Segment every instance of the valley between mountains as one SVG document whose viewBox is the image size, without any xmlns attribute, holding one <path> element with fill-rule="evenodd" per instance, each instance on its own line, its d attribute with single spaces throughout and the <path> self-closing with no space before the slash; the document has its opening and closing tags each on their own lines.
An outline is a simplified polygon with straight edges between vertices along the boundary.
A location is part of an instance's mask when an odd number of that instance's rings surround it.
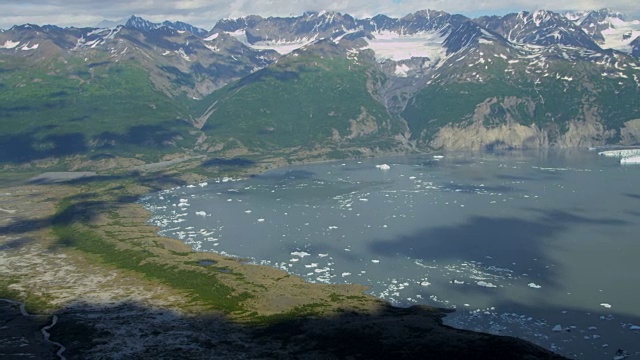
<svg viewBox="0 0 640 360">
<path fill-rule="evenodd" d="M 505 150 L 639 145 L 640 139 L 640 21 L 606 9 L 596 11 L 560 13 L 545 10 L 474 18 L 426 9 L 397 19 L 383 15 L 362 19 L 335 12 L 308 12 L 296 17 L 249 17 L 219 20 L 210 30 L 179 22 L 154 23 L 134 15 L 124 23 L 108 27 L 82 28 L 24 24 L 0 32 L 0 297 L 24 302 L 35 317 L 22 316 L 17 306 L 1 302 L 0 354 L 72 359 L 89 358 L 378 358 L 383 354 L 405 359 L 427 354 L 435 358 L 554 359 L 559 356 L 523 340 L 455 329 L 442 325 L 443 310 L 426 307 L 396 308 L 365 294 L 361 285 L 312 285 L 284 272 L 212 253 L 197 253 L 181 242 L 156 235 L 157 229 L 146 224 L 149 215 L 136 200 L 147 193 L 215 178 L 251 176 L 271 168 L 314 161 L 447 150 Z M 60 319 L 49 331 L 53 340 L 67 347 L 63 355 L 38 332 L 54 314 Z"/>
</svg>

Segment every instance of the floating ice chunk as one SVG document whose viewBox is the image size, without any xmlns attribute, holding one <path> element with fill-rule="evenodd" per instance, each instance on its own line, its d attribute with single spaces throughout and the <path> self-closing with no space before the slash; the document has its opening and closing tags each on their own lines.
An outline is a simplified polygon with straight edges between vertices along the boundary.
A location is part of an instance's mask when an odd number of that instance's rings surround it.
<svg viewBox="0 0 640 360">
<path fill-rule="evenodd" d="M 490 288 L 496 288 L 497 286 L 489 282 L 482 281 L 478 281 L 477 284 L 479 286 Z"/>
<path fill-rule="evenodd" d="M 185 186 L 188 188 L 195 188 L 195 185 L 190 184 L 190 185 Z"/>
<path fill-rule="evenodd" d="M 428 286 L 432 284 L 431 283 L 427 281 L 424 281 L 420 282 L 420 285 L 424 286 Z"/>
<path fill-rule="evenodd" d="M 256 221 L 260 222 L 264 222 L 266 220 L 263 218 L 261 218 Z"/>
<path fill-rule="evenodd" d="M 351 275 L 351 273 L 349 272 L 344 272 L 341 274 L 343 278 L 344 277 Z"/>
<path fill-rule="evenodd" d="M 294 256 L 299 256 L 297 257 L 304 258 L 306 256 L 310 256 L 310 254 L 306 252 L 302 251 L 297 251 L 289 253 Z"/>
<path fill-rule="evenodd" d="M 304 266 L 307 268 L 314 268 L 318 267 L 318 263 L 312 263 Z"/>
<path fill-rule="evenodd" d="M 636 325 L 632 325 L 628 328 L 631 330 L 640 330 L 640 326 Z"/>
<path fill-rule="evenodd" d="M 389 170 L 390 168 L 391 167 L 387 164 L 379 164 L 381 165 L 376 165 L 376 169 L 377 168 L 381 170 Z"/>
<path fill-rule="evenodd" d="M 434 155 L 433 158 L 436 159 L 442 159 L 445 157 L 442 155 Z"/>
<path fill-rule="evenodd" d="M 208 185 L 208 184 L 207 182 L 203 182 L 198 184 L 200 187 L 204 187 Z"/>
<path fill-rule="evenodd" d="M 454 280 L 453 279 L 453 283 L 456 284 L 461 285 L 465 283 L 464 281 Z"/>
<path fill-rule="evenodd" d="M 206 217 L 207 215 L 208 214 L 204 211 L 196 211 L 195 213 L 196 215 Z"/>
<path fill-rule="evenodd" d="M 552 331 L 557 332 L 562 332 L 564 330 L 562 326 L 559 324 L 555 325 L 552 329 Z"/>
<path fill-rule="evenodd" d="M 288 261 L 292 262 L 296 262 L 300 260 L 297 258 L 293 258 Z"/>
<path fill-rule="evenodd" d="M 601 303 L 600 306 L 602 306 L 606 308 L 611 308 L 612 306 L 611 304 L 605 303 Z"/>
<path fill-rule="evenodd" d="M 318 254 L 318 255 L 320 258 L 325 257 L 329 256 L 328 255 L 328 253 L 326 254 Z"/>
<path fill-rule="evenodd" d="M 250 210 L 246 210 L 245 213 L 249 214 L 253 211 Z"/>
<path fill-rule="evenodd" d="M 414 180 L 417 178 L 414 176 L 410 176 L 409 178 L 410 180 Z"/>
<path fill-rule="evenodd" d="M 381 261 L 374 259 L 370 261 L 373 263 L 378 263 Z"/>
<path fill-rule="evenodd" d="M 338 227 L 336 226 L 329 226 L 328 228 L 329 230 L 338 229 Z"/>
<path fill-rule="evenodd" d="M 537 289 L 541 288 L 541 286 L 532 282 L 533 283 L 529 283 L 528 286 L 528 287 Z"/>
<path fill-rule="evenodd" d="M 367 202 L 369 200 L 365 198 L 360 198 L 359 201 Z"/>
<path fill-rule="evenodd" d="M 180 199 L 179 202 L 182 203 L 187 203 L 188 201 L 188 199 Z"/>
</svg>

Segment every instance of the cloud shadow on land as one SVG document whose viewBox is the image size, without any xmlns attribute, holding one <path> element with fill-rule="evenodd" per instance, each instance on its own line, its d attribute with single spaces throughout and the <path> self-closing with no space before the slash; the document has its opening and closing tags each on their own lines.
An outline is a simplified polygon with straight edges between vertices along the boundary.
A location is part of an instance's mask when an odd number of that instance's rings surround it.
<svg viewBox="0 0 640 360">
<path fill-rule="evenodd" d="M 432 260 L 446 260 L 479 261 L 489 265 L 511 268 L 513 262 L 517 262 L 518 268 L 529 269 L 525 272 L 538 274 L 547 286 L 557 286 L 555 273 L 558 268 L 545 266 L 548 249 L 555 246 L 554 241 L 557 236 L 575 226 L 597 225 L 602 226 L 619 226 L 629 224 L 624 221 L 611 218 L 598 219 L 586 217 L 559 210 L 528 209 L 535 215 L 530 219 L 515 217 L 497 217 L 475 216 L 469 217 L 464 223 L 445 226 L 427 227 L 411 234 L 391 239 L 378 239 L 371 242 L 369 246 L 372 253 L 383 257 L 393 253 L 417 259 Z"/>
<path fill-rule="evenodd" d="M 105 354 L 124 358 L 203 359 L 219 358 L 224 359 L 252 358 L 271 359 L 458 359 L 513 359 L 525 356 L 529 359 L 563 359 L 524 340 L 454 329 L 440 324 L 441 312 L 425 307 L 397 308 L 381 304 L 378 310 L 367 312 L 344 311 L 334 316 L 285 316 L 266 325 L 250 325 L 237 323 L 224 316 L 198 315 L 184 315 L 166 309 L 154 308 L 138 302 L 123 302 L 106 305 L 77 302 L 58 312 L 59 322 L 51 331 L 53 340 L 62 343 L 67 349 L 63 355 L 70 359 L 98 357 Z"/>
<path fill-rule="evenodd" d="M 23 236 L 23 238 L 2 244 L 0 250 L 19 249 L 32 243 L 32 238 L 24 238 L 25 234 L 34 231 L 56 225 L 67 225 L 77 222 L 90 223 L 101 213 L 112 209 L 116 209 L 122 205 L 137 202 L 140 197 L 136 195 L 121 195 L 110 201 L 100 201 L 100 194 L 95 192 L 86 192 L 68 197 L 73 203 L 52 216 L 37 218 L 25 218 L 18 213 L 11 216 L 12 220 L 8 223 L 0 225 L 0 236 Z M 137 172 L 133 172 L 128 174 L 103 176 L 97 175 L 52 182 L 35 179 L 24 181 L 24 184 L 48 186 L 64 186 L 73 185 L 77 186 L 103 183 L 107 184 L 112 181 L 133 179 L 141 185 L 149 188 L 150 192 L 159 191 L 167 188 L 186 185 L 186 181 L 176 176 L 155 174 L 143 175 Z M 103 191 L 121 190 L 124 185 L 119 185 Z"/>
</svg>

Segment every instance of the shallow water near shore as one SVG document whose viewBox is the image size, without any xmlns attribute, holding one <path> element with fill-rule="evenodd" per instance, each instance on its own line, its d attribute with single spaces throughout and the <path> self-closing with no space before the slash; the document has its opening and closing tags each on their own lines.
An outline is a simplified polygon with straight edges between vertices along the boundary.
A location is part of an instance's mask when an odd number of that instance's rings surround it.
<svg viewBox="0 0 640 360">
<path fill-rule="evenodd" d="M 249 179 L 216 181 L 151 194 L 140 201 L 153 213 L 151 223 L 161 228 L 160 234 L 177 238 L 201 251 L 211 251 L 251 259 L 256 263 L 277 267 L 316 283 L 356 283 L 370 285 L 370 293 L 400 306 L 425 304 L 458 309 L 444 321 L 456 327 L 521 337 L 567 356 L 588 359 L 614 358 L 619 349 L 640 356 L 640 274 L 637 270 L 640 253 L 640 166 L 621 166 L 616 159 L 600 157 L 594 152 L 582 151 L 560 152 L 527 152 L 444 154 L 443 158 L 426 155 L 323 163 L 277 169 Z"/>
</svg>

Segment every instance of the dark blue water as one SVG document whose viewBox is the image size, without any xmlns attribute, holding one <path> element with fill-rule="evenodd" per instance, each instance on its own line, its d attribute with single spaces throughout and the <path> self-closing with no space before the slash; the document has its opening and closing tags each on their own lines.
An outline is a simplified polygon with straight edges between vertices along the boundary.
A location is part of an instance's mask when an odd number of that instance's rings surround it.
<svg viewBox="0 0 640 360">
<path fill-rule="evenodd" d="M 576 151 L 490 154 L 447 154 L 441 159 L 429 155 L 306 165 L 274 170 L 254 178 L 237 181 L 213 181 L 193 187 L 183 187 L 151 195 L 142 200 L 154 215 L 151 222 L 161 227 L 161 234 L 176 237 L 200 250 L 251 258 L 257 263 L 270 265 L 301 276 L 311 282 L 367 284 L 372 294 L 401 306 L 419 303 L 459 309 L 446 322 L 459 327 L 522 337 L 566 355 L 587 359 L 612 358 L 619 347 L 631 353 L 640 352 L 640 335 L 635 326 L 640 325 L 640 273 L 636 270 L 640 253 L 640 166 L 621 166 L 616 159 L 598 157 L 597 153 Z"/>
</svg>

